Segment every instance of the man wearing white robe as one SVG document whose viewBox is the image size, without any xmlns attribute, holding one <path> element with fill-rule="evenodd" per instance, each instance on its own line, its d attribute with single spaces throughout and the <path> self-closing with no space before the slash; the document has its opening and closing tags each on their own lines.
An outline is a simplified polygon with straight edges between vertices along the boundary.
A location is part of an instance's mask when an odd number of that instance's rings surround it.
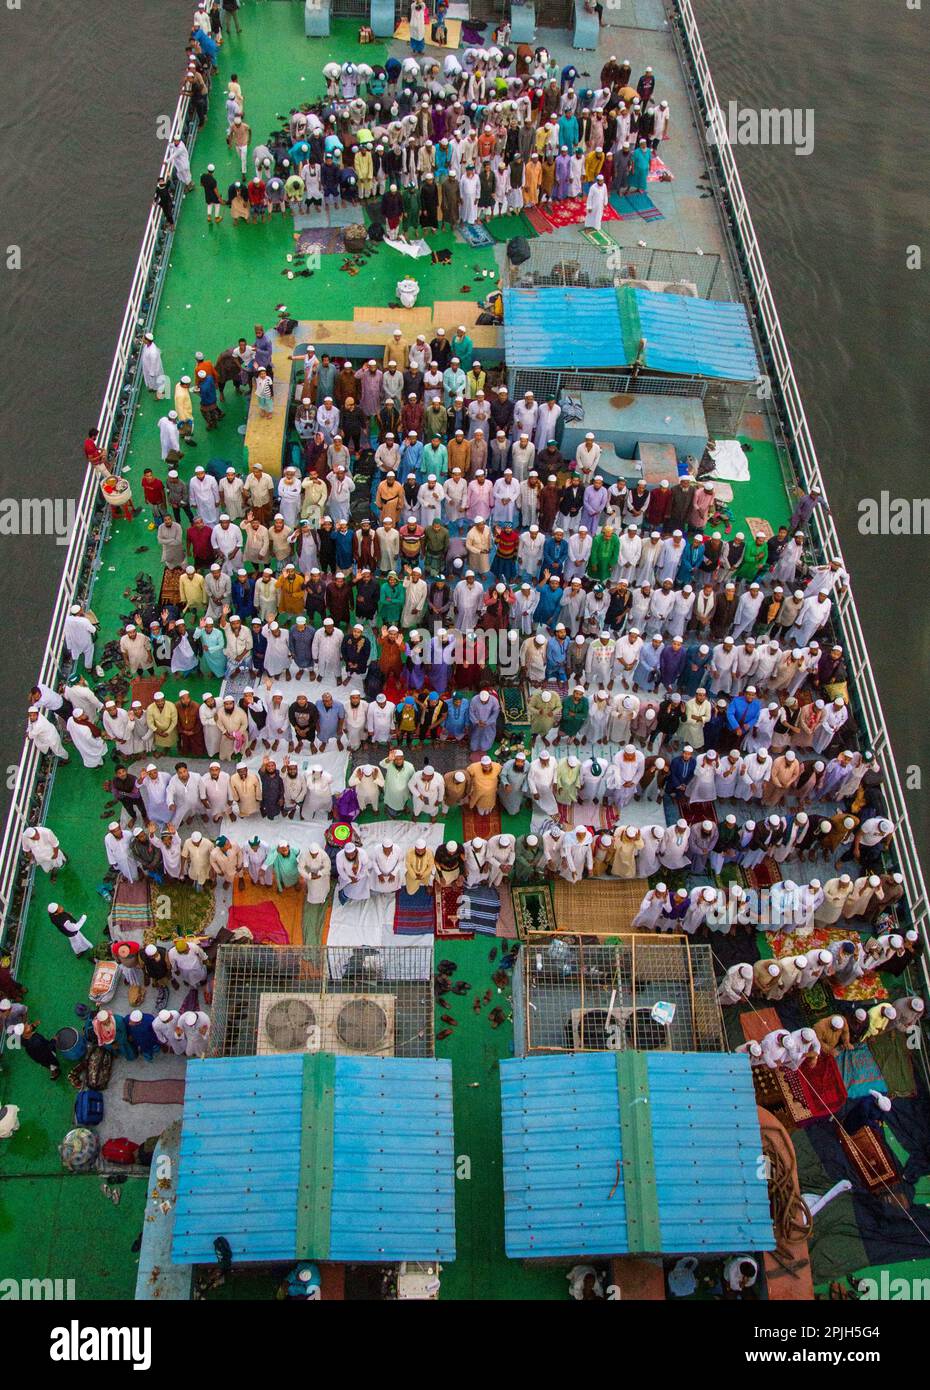
<svg viewBox="0 0 930 1390">
<path fill-rule="evenodd" d="M 387 744 L 393 732 L 395 711 L 396 707 L 393 702 L 388 701 L 385 694 L 381 693 L 369 704 L 366 719 L 368 736 L 371 741 L 378 744 Z M 350 777 L 350 785 L 354 784 Z"/>
<path fill-rule="evenodd" d="M 545 814 L 555 816 L 558 810 L 554 790 L 557 773 L 557 762 L 545 748 L 544 748 L 530 764 L 527 782 L 529 794 L 535 806 Z"/>
<path fill-rule="evenodd" d="M 308 770 L 306 777 L 307 788 L 303 812 L 305 820 L 320 817 L 328 818 L 332 809 L 333 791 L 333 776 L 318 764 L 314 764 Z"/>
<path fill-rule="evenodd" d="M 336 855 L 336 868 L 338 880 L 338 892 L 342 901 L 367 901 L 371 893 L 371 862 L 365 849 L 349 844 Z"/>
<path fill-rule="evenodd" d="M 371 884 L 372 892 L 378 894 L 390 894 L 398 892 L 404 883 L 405 859 L 397 847 L 391 842 L 385 842 L 371 851 Z"/>
<path fill-rule="evenodd" d="M 306 886 L 307 898 L 308 903 L 318 905 L 325 903 L 329 893 L 331 878 L 331 863 L 324 846 L 311 844 L 301 852 L 298 862 L 298 871 Z"/>
<path fill-rule="evenodd" d="M 227 513 L 222 513 L 217 524 L 213 526 L 211 533 L 211 545 L 221 561 L 223 572 L 232 575 L 239 566 L 243 545 L 243 536 L 240 527 L 232 522 Z M 219 497 L 216 502 L 219 506 Z"/>
<path fill-rule="evenodd" d="M 585 208 L 585 227 L 600 230 L 605 210 L 608 204 L 608 190 L 604 181 L 603 175 L 599 174 L 587 193 Z"/>
<path fill-rule="evenodd" d="M 172 777 L 165 771 L 160 771 L 155 764 L 149 764 L 139 776 L 137 785 L 143 801 L 147 819 L 163 825 L 172 819 L 169 803 L 169 788 Z"/>
<path fill-rule="evenodd" d="M 593 837 L 589 829 L 579 825 L 572 834 L 563 835 L 560 873 L 570 883 L 578 883 L 586 873 L 591 873 L 593 858 Z"/>
<path fill-rule="evenodd" d="M 177 421 L 178 419 L 177 412 L 173 410 L 158 420 L 158 426 L 160 441 L 161 457 L 163 461 L 175 461 L 180 458 L 180 438 Z"/>
<path fill-rule="evenodd" d="M 102 766 L 107 749 L 106 741 L 97 735 L 90 724 L 74 715 L 67 720 L 66 730 L 76 747 L 86 768 L 97 768 Z"/>
<path fill-rule="evenodd" d="M 184 1053 L 188 1058 L 198 1058 L 206 1055 L 208 1044 L 210 1024 L 210 1018 L 203 1010 L 185 1012 L 180 1018 L 175 1030 L 183 1033 Z"/>
<path fill-rule="evenodd" d="M 72 661 L 84 660 L 85 667 L 89 670 L 94 664 L 94 645 L 96 629 L 93 623 L 87 618 L 81 605 L 73 604 L 64 624 L 64 638 L 68 653 Z"/>
<path fill-rule="evenodd" d="M 197 942 L 181 939 L 174 943 L 167 953 L 167 959 L 173 974 L 185 990 L 198 987 L 206 980 L 208 972 L 206 955 Z"/>
<path fill-rule="evenodd" d="M 749 1002 L 754 982 L 752 967 L 749 963 L 740 963 L 729 967 L 718 987 L 717 996 L 721 1005 L 729 1007 Z"/>
<path fill-rule="evenodd" d="M 35 865 L 53 878 L 67 861 L 56 836 L 47 826 L 28 827 L 23 833 L 21 843 L 22 851 L 34 860 Z"/>
<path fill-rule="evenodd" d="M 152 334 L 146 332 L 143 347 L 140 357 L 140 364 L 144 382 L 147 389 L 153 392 L 157 391 L 164 372 L 161 354 Z"/>
<path fill-rule="evenodd" d="M 202 778 L 199 774 L 192 772 L 182 763 L 169 780 L 167 786 L 167 797 L 170 822 L 178 828 L 186 820 L 200 816 L 202 812 L 201 792 Z"/>
<path fill-rule="evenodd" d="M 833 741 L 835 736 L 848 720 L 849 714 L 845 701 L 840 696 L 825 707 L 822 718 L 813 735 L 812 742 L 813 751 L 823 754 Z"/>
<path fill-rule="evenodd" d="M 190 505 L 205 523 L 212 528 L 216 528 L 219 520 L 219 491 L 216 479 L 206 473 L 204 467 L 198 466 L 189 484 L 189 497 Z M 238 533 L 240 548 L 242 544 L 242 533 L 238 527 L 234 528 L 228 528 Z M 213 539 L 213 529 L 211 529 L 211 544 Z M 234 533 L 233 539 L 237 539 Z"/>
<path fill-rule="evenodd" d="M 204 815 L 212 819 L 213 823 L 217 824 L 230 813 L 230 778 L 218 762 L 210 763 L 209 771 L 201 777 L 201 803 Z"/>
<path fill-rule="evenodd" d="M 650 930 L 654 929 L 660 924 L 663 912 L 670 904 L 669 893 L 665 882 L 658 882 L 655 888 L 647 891 L 631 924 L 632 928 Z"/>
<path fill-rule="evenodd" d="M 464 863 L 466 875 L 466 887 L 471 888 L 488 881 L 490 871 L 487 842 L 481 837 L 476 837 L 464 843 Z"/>
<path fill-rule="evenodd" d="M 105 705 L 102 720 L 103 731 L 109 739 L 113 740 L 117 750 L 123 757 L 131 757 L 134 751 L 133 730 L 128 711 L 119 708 L 114 700 L 108 700 Z"/>
<path fill-rule="evenodd" d="M 464 578 L 455 587 L 453 593 L 456 627 L 459 632 L 467 632 L 473 629 L 484 602 L 484 591 L 480 583 L 478 583 L 472 570 L 467 570 Z"/>
<path fill-rule="evenodd" d="M 409 786 L 412 798 L 412 809 L 414 817 L 424 815 L 433 820 L 445 809 L 445 785 L 442 777 L 438 775 L 433 767 L 427 764 L 411 778 Z"/>
<path fill-rule="evenodd" d="M 804 599 L 796 622 L 786 635 L 786 640 L 795 646 L 803 649 L 830 618 L 831 604 L 829 594 L 821 591 Z"/>
<path fill-rule="evenodd" d="M 108 864 L 115 869 L 129 882 L 136 882 L 140 875 L 140 869 L 131 852 L 131 840 L 117 820 L 109 824 L 107 833 L 104 838 L 104 846 Z"/>
<path fill-rule="evenodd" d="M 185 143 L 180 137 L 174 137 L 169 144 L 166 156 L 166 161 L 168 169 L 175 174 L 178 180 L 188 191 L 193 187 L 189 152 Z"/>
<path fill-rule="evenodd" d="M 334 627 L 333 618 L 326 618 L 323 625 L 314 635 L 312 646 L 312 654 L 316 669 L 316 679 L 332 682 L 340 681 L 342 674 L 342 660 L 341 655 L 343 640 L 343 633 Z"/>
<path fill-rule="evenodd" d="M 347 786 L 355 790 L 358 799 L 360 810 L 378 811 L 381 795 L 384 789 L 384 777 L 379 767 L 369 764 L 364 764 L 355 768 L 349 777 Z M 369 714 L 376 705 L 374 701 L 369 708 Z"/>
<path fill-rule="evenodd" d="M 179 1013 L 175 1010 L 161 1010 L 154 1019 L 152 1025 L 155 1035 L 163 1046 L 167 1046 L 174 1055 L 180 1056 L 185 1054 L 186 1042 L 183 1030 L 179 1025 Z"/>
</svg>

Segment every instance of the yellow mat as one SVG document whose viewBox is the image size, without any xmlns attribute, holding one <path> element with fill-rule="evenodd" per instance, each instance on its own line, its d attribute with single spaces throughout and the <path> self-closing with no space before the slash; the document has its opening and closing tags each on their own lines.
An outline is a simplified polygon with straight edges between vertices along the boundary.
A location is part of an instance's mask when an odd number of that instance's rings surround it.
<svg viewBox="0 0 930 1390">
<path fill-rule="evenodd" d="M 430 36 L 430 26 L 427 25 L 426 47 L 442 47 L 453 50 L 459 47 L 461 37 L 462 21 L 449 18 L 446 22 L 447 39 L 445 45 L 435 45 Z M 394 39 L 404 43 L 410 43 L 410 28 L 408 19 L 402 19 L 395 28 Z"/>
<path fill-rule="evenodd" d="M 557 878 L 553 883 L 553 898 L 556 924 L 559 932 L 585 935 L 608 936 L 633 934 L 631 925 L 649 885 L 646 879 L 619 880 L 599 878 L 571 884 Z"/>
<path fill-rule="evenodd" d="M 244 443 L 247 463 L 250 467 L 257 463 L 273 477 L 279 477 L 282 469 L 282 458 L 287 426 L 289 403 L 294 364 L 291 360 L 294 338 L 280 340 L 275 346 L 273 354 L 274 382 L 274 412 L 271 418 L 263 418 L 259 412 L 257 398 L 252 395 Z"/>
</svg>

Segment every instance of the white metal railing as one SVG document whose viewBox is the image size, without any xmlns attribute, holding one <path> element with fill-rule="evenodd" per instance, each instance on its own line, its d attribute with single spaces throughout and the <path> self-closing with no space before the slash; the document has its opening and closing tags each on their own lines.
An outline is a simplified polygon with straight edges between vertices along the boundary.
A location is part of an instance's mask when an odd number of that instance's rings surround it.
<svg viewBox="0 0 930 1390">
<path fill-rule="evenodd" d="M 49 634 L 37 679 L 54 689 L 64 653 L 63 633 L 65 620 L 79 590 L 88 545 L 101 498 L 97 480 L 89 465 L 85 473 L 50 625 Z M 155 258 L 157 241 L 163 214 L 154 203 L 149 213 L 98 420 L 98 443 L 105 452 L 109 447 L 135 338 L 141 325 L 142 307 Z M 9 929 L 9 911 L 13 898 L 19 864 L 21 835 L 28 821 L 42 759 L 32 742 L 26 738 L 19 761 L 11 804 L 0 842 L 0 942 L 5 939 Z M 169 142 L 158 175 L 167 176 L 170 139 L 185 132 L 189 114 L 189 96 L 182 90 L 175 110 Z"/>
<path fill-rule="evenodd" d="M 822 475 L 753 223 L 692 5 L 692 0 L 672 0 L 678 13 L 694 75 L 705 109 L 704 113 L 715 134 L 714 149 L 719 158 L 720 171 L 729 199 L 739 245 L 745 257 L 747 274 L 756 296 L 761 331 L 770 354 L 790 430 L 797 471 L 806 489 L 816 484 L 827 501 L 827 489 Z M 897 826 L 893 845 L 904 877 L 910 913 L 930 946 L 930 918 L 927 890 L 865 640 L 851 587 L 835 596 L 847 665 L 872 749 L 881 757 L 887 807 Z M 824 557 L 845 563 L 833 516 L 824 508 L 816 508 L 810 525 Z M 923 969 L 925 987 L 930 987 L 926 960 Z"/>
</svg>

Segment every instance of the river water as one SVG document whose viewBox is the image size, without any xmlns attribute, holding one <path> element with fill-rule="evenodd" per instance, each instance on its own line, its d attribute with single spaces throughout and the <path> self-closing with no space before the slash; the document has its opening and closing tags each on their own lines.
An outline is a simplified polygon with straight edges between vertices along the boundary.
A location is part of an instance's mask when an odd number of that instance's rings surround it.
<svg viewBox="0 0 930 1390">
<path fill-rule="evenodd" d="M 815 148 L 807 158 L 781 147 L 740 147 L 738 158 L 847 558 L 900 765 L 930 772 L 930 744 L 923 681 L 930 666 L 930 633 L 925 604 L 926 537 L 863 537 L 857 528 L 858 502 L 887 488 L 895 497 L 920 498 L 930 426 L 930 395 L 927 390 L 927 272 L 906 269 L 907 247 L 919 244 L 930 210 L 930 161 L 924 116 L 930 11 L 908 10 L 906 0 L 830 0 L 697 0 L 697 12 L 722 103 L 814 111 Z M 98 412 L 159 162 L 156 118 L 174 109 L 190 0 L 92 0 L 92 4 L 23 0 L 21 11 L 0 10 L 6 98 L 0 118 L 0 247 L 22 247 L 22 270 L 3 270 L 0 288 L 5 406 L 0 445 L 0 497 L 74 497 L 83 464 L 80 442 Z M 0 616 L 6 657 L 0 667 L 0 768 L 16 762 L 21 742 L 20 709 L 41 654 L 64 552 L 51 537 L 1 537 L 4 600 Z M 916 790 L 910 804 L 919 844 L 928 842 L 927 797 Z"/>
</svg>

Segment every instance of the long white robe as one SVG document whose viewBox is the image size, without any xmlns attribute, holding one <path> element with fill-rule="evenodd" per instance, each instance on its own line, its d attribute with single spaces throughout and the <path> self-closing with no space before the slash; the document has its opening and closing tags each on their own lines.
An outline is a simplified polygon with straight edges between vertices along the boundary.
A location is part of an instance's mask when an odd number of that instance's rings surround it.
<svg viewBox="0 0 930 1390">
<path fill-rule="evenodd" d="M 152 342 L 144 346 L 140 355 L 140 364 L 145 385 L 148 389 L 153 391 L 158 389 L 159 382 L 164 374 L 162 359 L 160 351 L 156 343 Z"/>
<path fill-rule="evenodd" d="M 139 866 L 131 854 L 131 839 L 124 831 L 118 840 L 113 832 L 108 832 L 104 839 L 104 846 L 108 864 L 112 867 L 117 869 L 124 878 L 131 882 L 137 881 L 140 874 Z"/>
<path fill-rule="evenodd" d="M 99 737 L 86 725 L 78 724 L 73 716 L 68 719 L 66 726 L 67 731 L 79 753 L 86 768 L 97 768 L 102 766 L 107 749 L 106 741 Z"/>
<path fill-rule="evenodd" d="M 329 892 L 331 880 L 331 865 L 329 857 L 324 848 L 318 845 L 310 845 L 301 852 L 298 862 L 298 869 L 306 887 L 308 903 L 319 905 L 325 902 Z"/>
<path fill-rule="evenodd" d="M 47 827 L 30 827 L 23 833 L 21 843 L 22 850 L 33 858 L 37 866 L 47 873 L 56 871 L 64 866 L 66 859 L 55 834 Z"/>
</svg>

